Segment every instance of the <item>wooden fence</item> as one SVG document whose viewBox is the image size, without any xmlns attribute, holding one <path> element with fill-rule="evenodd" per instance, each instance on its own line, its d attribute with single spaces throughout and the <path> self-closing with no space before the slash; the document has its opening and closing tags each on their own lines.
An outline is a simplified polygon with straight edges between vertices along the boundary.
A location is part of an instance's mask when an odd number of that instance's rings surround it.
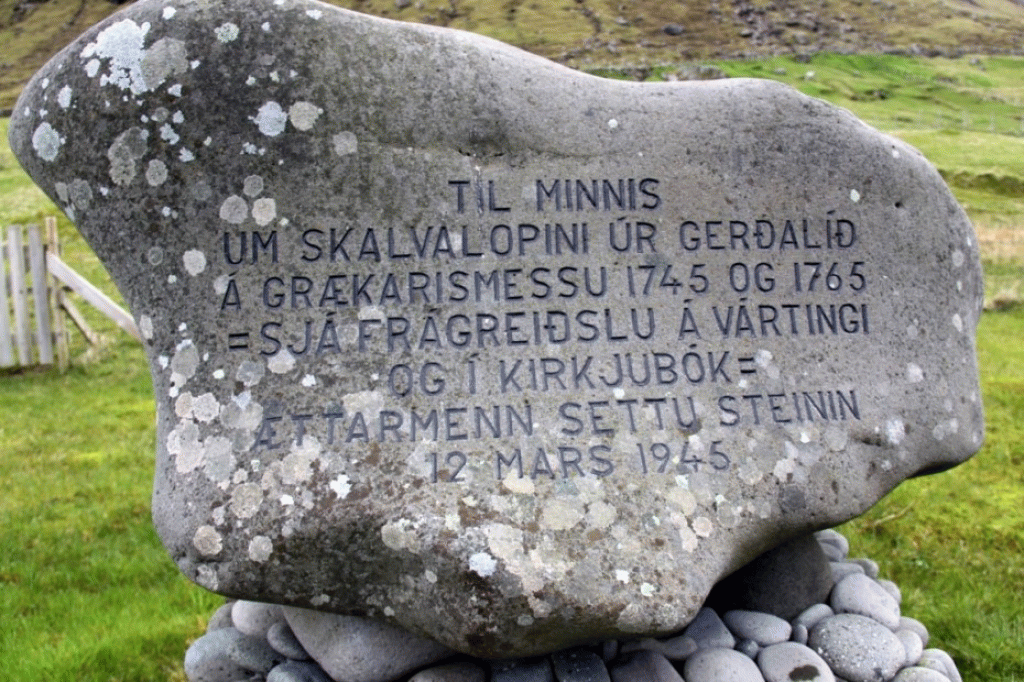
<svg viewBox="0 0 1024 682">
<path fill-rule="evenodd" d="M 0 232 L 0 368 L 42 365 L 58 365 L 63 371 L 69 364 L 69 331 L 65 319 L 70 319 L 92 347 L 100 346 L 101 338 L 88 324 L 70 296 L 72 291 L 94 306 L 135 338 L 142 340 L 132 317 L 62 260 L 55 219 L 47 218 L 44 226 L 9 226 Z"/>
</svg>

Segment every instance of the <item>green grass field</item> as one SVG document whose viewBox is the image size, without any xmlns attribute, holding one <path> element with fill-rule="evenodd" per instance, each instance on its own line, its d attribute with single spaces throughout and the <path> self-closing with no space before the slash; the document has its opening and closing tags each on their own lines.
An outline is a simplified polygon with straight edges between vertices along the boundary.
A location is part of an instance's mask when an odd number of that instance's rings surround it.
<svg viewBox="0 0 1024 682">
<path fill-rule="evenodd" d="M 1021 135 L 1024 65 L 1021 59 L 929 60 L 894 57 L 839 57 L 820 55 L 807 64 L 784 59 L 715 64 L 730 74 L 778 78 L 847 107 L 876 126 L 900 136 L 922 149 L 944 173 L 979 229 L 991 298 L 1005 291 L 1005 305 L 983 316 L 978 336 L 987 427 L 985 448 L 969 463 L 939 475 L 908 481 L 864 516 L 844 526 L 855 556 L 871 556 L 904 591 L 904 612 L 929 626 L 933 645 L 953 654 L 966 681 L 1017 682 L 1024 680 L 1024 430 L 1024 308 L 1018 300 L 1024 273 L 1024 193 L 1016 189 L 1024 176 L 1024 139 Z M 185 680 L 180 666 L 185 649 L 222 599 L 188 583 L 178 573 L 151 529 L 149 506 L 154 450 L 153 399 L 142 349 L 97 315 L 89 320 L 114 340 L 95 363 L 76 362 L 69 372 L 33 371 L 0 374 L 0 625 L 1 678 L 12 682 L 65 681 Z M 5 145 L 0 147 L 0 225 L 33 221 L 57 212 L 20 172 Z M 67 261 L 109 293 L 117 296 L 98 261 L 63 217 L 60 226 Z M 651 75 L 660 79 L 673 70 L 665 69 Z"/>
</svg>

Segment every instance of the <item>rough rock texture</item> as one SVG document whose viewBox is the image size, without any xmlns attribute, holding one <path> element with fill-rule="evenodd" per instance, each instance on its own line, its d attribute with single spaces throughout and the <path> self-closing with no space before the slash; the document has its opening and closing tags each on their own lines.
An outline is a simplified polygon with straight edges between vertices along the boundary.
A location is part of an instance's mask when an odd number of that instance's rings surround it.
<svg viewBox="0 0 1024 682">
<path fill-rule="evenodd" d="M 713 584 L 773 545 L 859 514 L 906 477 L 959 464 L 979 447 L 983 431 L 972 338 L 983 292 L 976 246 L 967 220 L 932 167 L 917 152 L 839 110 L 773 83 L 743 80 L 655 85 L 596 80 L 478 36 L 374 19 L 303 0 L 142 1 L 100 24 L 51 61 L 26 89 L 11 120 L 11 146 L 30 174 L 79 226 L 121 289 L 145 338 L 158 404 L 158 448 L 153 513 L 160 536 L 181 570 L 199 584 L 226 595 L 382 619 L 480 656 L 527 655 L 589 641 L 676 632 L 693 617 Z"/>
</svg>

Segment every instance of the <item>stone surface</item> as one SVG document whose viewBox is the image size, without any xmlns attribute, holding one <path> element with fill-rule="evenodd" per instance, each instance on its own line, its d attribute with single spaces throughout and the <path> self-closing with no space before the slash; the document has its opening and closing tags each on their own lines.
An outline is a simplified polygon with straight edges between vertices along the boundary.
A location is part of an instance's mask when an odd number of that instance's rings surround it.
<svg viewBox="0 0 1024 682">
<path fill-rule="evenodd" d="M 884 625 L 892 630 L 896 630 L 900 623 L 900 606 L 888 591 L 867 575 L 854 573 L 837 583 L 830 597 L 830 605 L 838 613 L 852 613 L 868 617 Z"/>
<path fill-rule="evenodd" d="M 901 642 L 892 631 L 876 621 L 864 616 L 853 614 L 839 614 L 822 621 L 811 630 L 808 645 L 824 659 L 836 675 L 851 682 L 885 682 L 891 679 L 903 665 L 906 658 L 906 652 Z"/>
<path fill-rule="evenodd" d="M 683 682 L 683 678 L 668 659 L 654 651 L 641 651 L 626 655 L 612 663 L 608 668 L 611 682 L 637 682 L 641 680 L 648 682 Z"/>
<path fill-rule="evenodd" d="M 794 642 L 786 642 L 767 647 L 760 652 L 757 661 L 758 666 L 766 682 L 835 682 L 835 677 L 828 665 L 820 656 L 808 647 Z"/>
<path fill-rule="evenodd" d="M 280 621 L 272 624 L 268 629 L 266 635 L 267 641 L 274 650 L 287 657 L 294 660 L 305 660 L 310 657 L 296 637 L 290 626 L 285 621 Z"/>
<path fill-rule="evenodd" d="M 418 668 L 450 656 L 454 652 L 431 640 L 416 636 L 399 628 L 371 620 L 289 607 L 284 607 L 284 614 L 296 637 L 312 658 L 334 679 L 349 682 L 382 682 L 396 679 Z"/>
<path fill-rule="evenodd" d="M 775 83 L 746 80 L 649 84 L 599 80 L 478 36 L 367 17 L 306 0 L 205 0 L 175 4 L 141 0 L 93 28 L 49 63 L 25 89 L 10 122 L 12 148 L 31 176 L 79 227 L 122 291 L 146 345 L 157 399 L 158 442 L 153 512 L 159 535 L 180 569 L 199 584 L 229 596 L 382 619 L 483 656 L 525 655 L 601 639 L 676 633 L 694 616 L 714 583 L 780 542 L 854 517 L 908 476 L 959 464 L 979 447 L 983 430 L 972 338 L 983 294 L 977 250 L 969 223 L 933 168 L 913 149 L 862 124 L 847 113 Z"/>
<path fill-rule="evenodd" d="M 688 682 L 765 682 L 758 667 L 751 658 L 738 651 L 727 649 L 705 649 L 698 652 L 686 660 L 683 669 L 684 679 Z"/>
<path fill-rule="evenodd" d="M 410 678 L 408 682 L 487 682 L 487 671 L 479 665 L 469 662 L 458 662 L 435 666 L 419 672 Z"/>
<path fill-rule="evenodd" d="M 707 604 L 722 612 L 737 609 L 770 613 L 787 620 L 792 619 L 806 608 L 826 600 L 833 585 L 832 570 L 822 546 L 833 547 L 819 542 L 814 535 L 805 535 L 789 541 L 761 555 L 734 573 L 717 583 L 709 596 Z"/>
<path fill-rule="evenodd" d="M 786 620 L 770 614 L 760 612 L 740 610 L 725 612 L 722 617 L 724 622 L 733 634 L 739 638 L 752 640 L 761 646 L 767 646 L 784 642 L 789 640 L 793 628 Z"/>
<path fill-rule="evenodd" d="M 710 608 L 705 607 L 701 609 L 691 623 L 685 629 L 682 636 L 693 641 L 698 649 L 717 648 L 731 648 L 735 646 L 736 640 L 718 614 Z"/>
<path fill-rule="evenodd" d="M 334 682 L 317 664 L 300 661 L 289 660 L 273 668 L 266 678 L 266 682 Z"/>
<path fill-rule="evenodd" d="M 587 649 L 578 648 L 557 652 L 551 656 L 552 669 L 557 682 L 610 682 L 608 671 L 602 659 L 595 653 Z"/>
</svg>

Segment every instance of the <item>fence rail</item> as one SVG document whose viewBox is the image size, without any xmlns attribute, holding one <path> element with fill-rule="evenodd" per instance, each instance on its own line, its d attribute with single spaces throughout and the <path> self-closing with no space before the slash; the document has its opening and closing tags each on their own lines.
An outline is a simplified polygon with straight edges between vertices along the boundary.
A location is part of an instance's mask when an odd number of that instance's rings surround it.
<svg viewBox="0 0 1024 682">
<path fill-rule="evenodd" d="M 0 231 L 0 368 L 57 365 L 63 370 L 69 365 L 69 334 L 65 316 L 71 319 L 91 346 L 98 346 L 102 340 L 89 326 L 69 296 L 73 292 L 102 312 L 124 330 L 140 341 L 141 337 L 132 317 L 113 301 L 71 268 L 62 259 L 55 218 L 47 218 L 43 227 L 12 225 Z"/>
</svg>

